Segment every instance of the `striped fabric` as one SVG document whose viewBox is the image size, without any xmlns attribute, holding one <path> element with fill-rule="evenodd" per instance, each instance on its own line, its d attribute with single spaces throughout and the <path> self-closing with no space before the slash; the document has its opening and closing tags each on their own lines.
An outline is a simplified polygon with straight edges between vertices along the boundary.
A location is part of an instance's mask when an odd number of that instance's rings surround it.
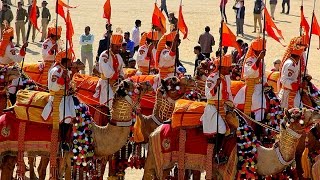
<svg viewBox="0 0 320 180">
<path fill-rule="evenodd" d="M 244 113 L 250 116 L 251 114 L 252 98 L 253 92 L 254 94 L 255 85 L 259 83 L 260 81 L 260 79 L 258 78 L 250 78 L 245 80 L 246 82 L 246 89 L 245 98 L 246 96 L 245 100 L 244 109 Z"/>
</svg>

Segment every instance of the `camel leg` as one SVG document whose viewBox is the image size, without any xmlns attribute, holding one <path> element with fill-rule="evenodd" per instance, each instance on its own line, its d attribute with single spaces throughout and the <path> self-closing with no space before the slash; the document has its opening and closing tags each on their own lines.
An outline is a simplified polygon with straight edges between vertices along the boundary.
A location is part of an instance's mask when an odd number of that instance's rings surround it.
<svg viewBox="0 0 320 180">
<path fill-rule="evenodd" d="M 34 166 L 35 161 L 35 157 L 30 157 L 28 158 L 29 168 L 30 176 L 30 180 L 34 180 L 38 178 L 37 177 L 35 173 Z"/>
<path fill-rule="evenodd" d="M 201 178 L 201 172 L 200 171 L 192 170 L 192 174 L 193 180 L 200 180 Z"/>
<path fill-rule="evenodd" d="M 71 153 L 69 153 L 69 154 L 65 156 L 63 165 L 66 165 L 61 167 L 65 167 L 65 175 L 64 173 L 65 180 L 70 180 L 72 179 L 71 172 Z"/>
<path fill-rule="evenodd" d="M 16 157 L 10 156 L 5 156 L 2 161 L 2 167 L 1 176 L 1 180 L 11 180 L 13 175 L 14 168 L 16 163 Z"/>
<path fill-rule="evenodd" d="M 46 174 L 46 170 L 49 163 L 49 158 L 45 157 L 41 157 L 40 163 L 38 167 L 39 179 L 40 180 L 45 180 Z"/>
<path fill-rule="evenodd" d="M 152 141 L 150 139 L 149 144 L 149 148 L 150 146 L 148 153 L 145 164 L 144 169 L 144 171 L 143 180 L 149 180 L 156 179 L 157 175 L 156 177 L 155 166 L 155 160 L 154 155 L 152 149 L 152 144 L 151 146 Z"/>
</svg>

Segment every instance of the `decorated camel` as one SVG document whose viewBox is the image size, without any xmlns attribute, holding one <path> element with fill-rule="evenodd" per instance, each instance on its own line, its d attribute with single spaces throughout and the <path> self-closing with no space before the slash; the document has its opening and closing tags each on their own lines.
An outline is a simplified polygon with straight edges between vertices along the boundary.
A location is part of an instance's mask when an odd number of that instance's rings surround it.
<svg viewBox="0 0 320 180">
<path fill-rule="evenodd" d="M 29 122 L 24 122 L 18 119 L 15 112 L 7 112 L 0 117 L 0 124 L 2 131 L 0 138 L 1 147 L 1 153 L 0 151 L 3 166 L 2 177 L 4 179 L 9 179 L 12 177 L 13 169 L 15 164 L 16 156 L 21 150 L 29 154 L 38 155 L 48 155 L 50 151 L 50 129 L 51 125 L 50 122 L 36 122 L 29 118 Z M 132 119 L 132 113 L 137 105 L 142 94 L 152 89 L 148 83 L 143 83 L 137 84 L 128 79 L 121 82 L 116 93 L 115 99 L 113 103 L 113 109 L 111 112 L 112 118 L 111 123 L 105 127 L 101 127 L 94 124 L 93 123 L 91 129 L 95 144 L 95 155 L 98 157 L 104 157 L 114 153 L 124 145 L 127 140 L 128 135 L 130 131 L 130 127 Z M 20 124 L 26 123 L 25 130 L 24 132 L 14 133 L 19 131 Z M 67 179 L 71 179 L 71 166 L 68 166 L 69 168 L 65 175 Z M 36 131 L 42 135 L 40 136 L 35 136 L 33 129 L 39 129 Z M 18 149 L 18 144 L 22 143 L 24 144 L 24 149 Z M 114 139 L 113 134 L 118 137 Z M 16 144 L 11 146 L 10 143 Z M 20 140 L 24 138 L 24 142 Z M 41 146 L 38 145 L 41 141 Z M 106 139 L 110 139 L 107 142 Z"/>
<path fill-rule="evenodd" d="M 170 170 L 173 166 L 176 163 L 180 164 L 179 170 L 184 168 L 202 170 L 207 170 L 207 179 L 229 179 L 236 178 L 237 162 L 243 160 L 241 149 L 237 153 L 235 147 L 231 152 L 228 163 L 217 166 L 215 163 L 211 164 L 212 154 L 207 154 L 208 141 L 207 141 L 206 137 L 195 128 L 186 132 L 189 136 L 181 136 L 182 127 L 173 129 L 170 125 L 162 125 L 153 132 L 150 136 L 149 142 L 150 146 L 144 172 L 144 179 L 160 178 L 161 180 L 168 172 L 165 170 Z M 277 141 L 272 148 L 266 148 L 257 144 L 252 144 L 251 152 L 256 153 L 253 157 L 253 162 L 255 158 L 257 164 L 248 161 L 247 163 L 253 165 L 251 171 L 256 170 L 256 174 L 263 176 L 272 175 L 280 172 L 287 166 L 291 164 L 294 159 L 297 146 L 299 142 L 299 139 L 304 132 L 316 123 L 318 123 L 320 116 L 319 112 L 308 109 L 298 110 L 300 109 L 291 109 L 285 111 L 285 119 L 286 125 L 281 126 L 281 132 Z M 197 151 L 191 147 L 195 141 L 204 143 L 202 145 L 198 145 Z M 238 128 L 250 129 L 251 128 L 239 120 L 240 124 Z M 216 174 L 210 173 L 210 166 L 212 171 Z M 181 149 L 181 147 L 185 147 L 185 149 Z M 238 177 L 242 176 L 238 174 Z M 181 139 L 183 137 L 186 139 Z"/>
<path fill-rule="evenodd" d="M 6 109 L 7 105 L 7 100 L 8 94 L 7 89 L 10 84 L 11 84 L 12 80 L 16 79 L 20 76 L 20 72 L 18 68 L 13 66 L 8 67 L 2 66 L 0 66 L 0 113 L 2 113 L 3 109 Z"/>
<path fill-rule="evenodd" d="M 135 142 L 148 142 L 149 135 L 159 126 L 165 121 L 170 119 L 175 106 L 175 102 L 179 99 L 184 97 L 186 93 L 195 89 L 196 85 L 194 79 L 189 76 L 185 76 L 180 79 L 174 76 L 161 80 L 161 86 L 157 90 L 156 95 L 155 102 L 152 114 L 147 116 L 142 114 L 143 113 L 138 113 L 138 118 L 135 124 L 135 135 L 134 133 Z"/>
</svg>

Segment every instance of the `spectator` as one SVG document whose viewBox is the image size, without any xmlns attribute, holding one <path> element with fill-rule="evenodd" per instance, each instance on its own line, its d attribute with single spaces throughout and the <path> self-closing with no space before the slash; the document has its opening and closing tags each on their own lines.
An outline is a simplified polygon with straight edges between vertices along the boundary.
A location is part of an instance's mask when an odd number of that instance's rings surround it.
<svg viewBox="0 0 320 180">
<path fill-rule="evenodd" d="M 86 61 L 88 62 L 89 66 L 89 74 L 91 74 L 93 69 L 93 47 L 92 45 L 94 41 L 94 35 L 90 34 L 90 28 L 91 27 L 87 26 L 85 28 L 85 33 L 80 36 L 81 54 L 81 60 L 86 66 Z M 82 70 L 81 73 L 84 74 L 85 74 L 85 70 Z"/>
<path fill-rule="evenodd" d="M 231 51 L 232 59 L 232 63 L 238 63 L 239 59 L 240 59 L 242 54 L 243 54 L 242 52 L 242 48 L 241 48 L 241 52 L 239 53 L 237 49 L 233 49 L 232 53 Z M 239 39 L 237 41 L 237 45 L 238 43 L 239 47 L 242 47 L 243 43 L 244 43 L 243 40 Z"/>
<path fill-rule="evenodd" d="M 128 66 L 128 62 L 130 58 L 130 52 L 131 51 L 127 50 L 127 43 L 125 42 L 123 42 L 121 48 L 120 47 L 120 51 L 119 53 L 122 58 L 125 65 L 126 68 Z"/>
<path fill-rule="evenodd" d="M 289 14 L 290 10 L 290 0 L 283 0 L 282 3 L 282 13 L 285 13 L 285 4 L 287 4 L 287 9 L 288 7 L 286 14 Z"/>
<path fill-rule="evenodd" d="M 254 29 L 253 33 L 256 33 L 257 23 L 258 20 L 260 33 L 262 32 L 262 25 L 261 21 L 262 17 L 262 11 L 264 8 L 264 4 L 262 0 L 255 0 L 254 5 Z"/>
<path fill-rule="evenodd" d="M 195 46 L 194 49 L 194 54 L 196 54 L 195 65 L 194 71 L 194 75 L 195 75 L 196 69 L 200 64 L 201 61 L 205 59 L 205 54 L 204 56 L 201 52 L 201 47 L 199 46 Z"/>
<path fill-rule="evenodd" d="M 216 45 L 215 44 L 215 41 L 213 36 L 209 33 L 210 31 L 210 27 L 208 26 L 205 27 L 205 31 L 204 33 L 200 35 L 198 42 L 200 45 L 202 51 L 201 53 L 205 55 L 208 58 L 210 58 L 210 53 L 214 51 L 212 51 L 212 46 Z"/>
<path fill-rule="evenodd" d="M 49 9 L 46 7 L 48 3 L 46 2 L 48 1 L 43 1 L 42 4 L 42 14 L 41 12 L 42 20 L 41 22 L 42 26 L 42 34 L 40 42 L 43 42 L 47 37 L 47 28 L 49 23 L 51 19 L 51 15 Z"/>
<path fill-rule="evenodd" d="M 280 59 L 276 59 L 273 63 L 274 67 L 270 70 L 273 71 L 280 71 L 280 67 L 281 61 Z"/>
<path fill-rule="evenodd" d="M 97 53 L 96 60 L 98 62 L 100 54 L 104 51 L 110 48 L 110 38 L 112 34 L 113 30 L 112 32 L 112 24 L 106 24 L 105 29 L 106 27 L 106 33 L 104 34 L 104 38 L 99 41 L 99 45 Z"/>
<path fill-rule="evenodd" d="M 225 20 L 226 24 L 227 22 L 227 18 L 225 10 L 225 7 L 228 1 L 229 0 L 221 0 L 220 5 L 220 11 L 222 19 Z"/>
<path fill-rule="evenodd" d="M 36 29 L 35 26 L 32 26 L 32 42 L 36 41 L 35 40 Z M 32 6 L 33 0 L 30 2 L 29 0 L 29 4 L 30 4 L 28 7 L 28 14 L 30 17 L 30 14 Z M 37 19 L 40 17 L 40 13 L 39 8 L 40 7 L 36 6 L 37 14 L 36 13 Z"/>
<path fill-rule="evenodd" d="M 270 0 L 270 4 L 271 16 L 273 20 L 275 19 L 274 16 L 275 9 L 277 4 L 277 0 Z"/>
<path fill-rule="evenodd" d="M 243 37 L 244 36 L 243 27 L 244 23 L 245 11 L 244 0 L 240 0 L 234 7 L 233 5 L 233 9 L 237 10 L 236 11 L 236 19 L 237 33 L 237 37 L 240 33 Z"/>
<path fill-rule="evenodd" d="M 4 26 L 3 22 L 6 21 L 10 27 L 10 23 L 13 19 L 13 16 L 12 11 L 11 11 L 9 6 L 8 5 L 3 3 L 3 4 L 0 16 L 1 31 L 0 34 L 1 32 L 1 37 L 2 37 Z"/>
<path fill-rule="evenodd" d="M 17 42 L 15 46 L 15 47 L 19 47 L 20 45 L 20 33 L 21 31 L 22 40 L 24 44 L 26 41 L 25 23 L 26 24 L 28 20 L 28 16 L 27 11 L 23 8 L 22 7 L 22 3 L 20 2 L 18 2 L 18 6 L 17 11 L 15 27 L 16 25 L 16 32 Z"/>
<path fill-rule="evenodd" d="M 178 20 L 175 16 L 176 15 L 172 12 L 169 13 L 169 18 L 168 18 L 170 25 L 170 30 L 171 32 L 177 30 L 177 26 Z"/>
<path fill-rule="evenodd" d="M 132 35 L 132 39 L 134 43 L 134 50 L 135 52 L 138 51 L 139 48 L 140 38 L 141 40 L 139 27 L 141 27 L 141 20 L 136 20 L 135 23 L 135 27 L 133 28 Z"/>
<path fill-rule="evenodd" d="M 128 61 L 128 66 L 127 67 L 129 68 L 136 69 L 135 65 L 136 67 L 136 60 L 132 58 L 131 57 Z"/>
<path fill-rule="evenodd" d="M 166 0 L 161 0 L 161 8 L 160 6 L 161 12 L 164 10 L 166 14 L 167 17 L 169 18 L 167 7 L 166 2 Z"/>
<path fill-rule="evenodd" d="M 124 41 L 127 43 L 126 50 L 129 50 L 130 52 L 130 57 L 133 57 L 134 53 L 134 43 L 131 39 L 130 41 L 130 32 L 125 32 L 124 35 Z"/>
</svg>

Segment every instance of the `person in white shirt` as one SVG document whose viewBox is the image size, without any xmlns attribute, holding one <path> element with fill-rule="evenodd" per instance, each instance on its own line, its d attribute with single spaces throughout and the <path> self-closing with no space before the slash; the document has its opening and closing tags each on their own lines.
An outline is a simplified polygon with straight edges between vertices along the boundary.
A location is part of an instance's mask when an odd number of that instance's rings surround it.
<svg viewBox="0 0 320 180">
<path fill-rule="evenodd" d="M 85 28 L 85 33 L 80 36 L 80 40 L 79 42 L 81 46 L 81 60 L 85 65 L 87 60 L 88 61 L 89 67 L 89 74 L 91 74 L 93 69 L 93 47 L 92 45 L 94 41 L 94 35 L 90 34 L 90 28 L 91 27 L 87 26 Z M 81 73 L 84 74 L 85 74 L 85 70 L 82 70 Z"/>
<path fill-rule="evenodd" d="M 139 47 L 139 45 L 141 37 L 140 34 L 141 36 L 139 28 L 141 27 L 141 20 L 136 20 L 135 23 L 135 27 L 133 28 L 132 35 L 132 40 L 134 43 L 134 52 L 138 51 Z"/>
</svg>

